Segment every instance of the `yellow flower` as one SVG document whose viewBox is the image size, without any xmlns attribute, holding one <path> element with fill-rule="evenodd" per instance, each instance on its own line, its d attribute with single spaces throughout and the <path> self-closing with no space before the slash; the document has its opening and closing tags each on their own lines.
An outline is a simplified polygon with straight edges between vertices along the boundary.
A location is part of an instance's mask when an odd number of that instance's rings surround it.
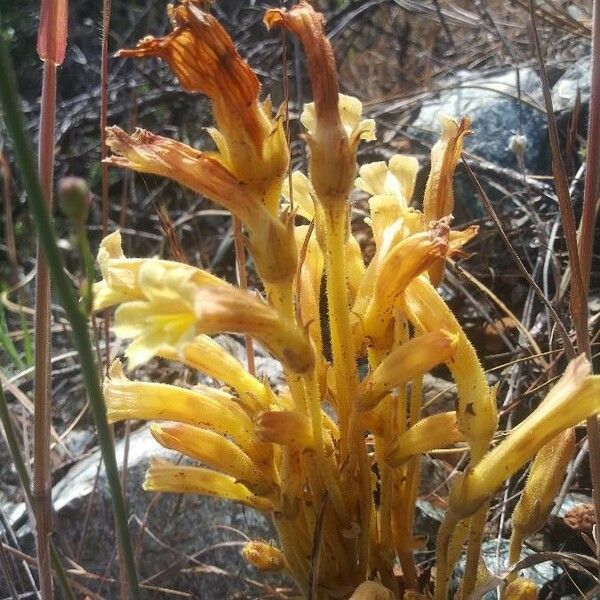
<svg viewBox="0 0 600 600">
<path fill-rule="evenodd" d="M 306 55 L 314 102 L 307 105 L 300 119 L 307 130 L 307 138 L 311 152 L 309 169 L 311 182 L 320 201 L 325 206 L 344 207 L 354 181 L 356 166 L 356 149 L 360 139 L 374 139 L 374 121 L 363 121 L 361 117 L 362 105 L 357 99 L 340 94 L 334 56 L 330 43 L 324 31 L 323 17 L 312 8 L 308 2 L 303 0 L 288 11 L 284 9 L 271 9 L 266 12 L 264 20 L 267 27 L 282 26 L 296 35 L 302 44 Z"/>
<path fill-rule="evenodd" d="M 405 212 L 408 208 L 413 193 L 419 166 L 417 160 L 413 157 L 401 155 L 394 155 L 387 164 L 382 161 L 362 165 L 359 170 L 359 177 L 355 182 L 356 187 L 366 192 L 372 196 L 390 196 L 395 199 L 401 211 Z"/>
<path fill-rule="evenodd" d="M 464 439 L 457 426 L 456 413 L 452 411 L 425 417 L 395 439 L 386 455 L 386 462 L 390 465 L 396 467 L 401 465 L 410 458 L 436 449 L 448 447 Z"/>
<path fill-rule="evenodd" d="M 292 229 L 292 220 L 289 215 L 272 215 L 264 204 L 265 191 L 253 190 L 245 183 L 241 181 L 220 162 L 213 153 L 202 153 L 182 143 L 139 129 L 131 136 L 116 126 L 107 129 L 107 143 L 113 153 L 105 162 L 140 172 L 168 177 L 222 205 L 246 224 L 250 233 L 248 245 L 252 251 L 258 271 L 265 281 L 277 281 L 291 277 L 295 271 L 297 258 Z M 264 249 L 263 239 L 270 239 L 270 249 Z M 279 177 L 277 187 L 277 199 L 282 182 Z"/>
<path fill-rule="evenodd" d="M 314 448 L 314 441 L 312 427 L 310 420 L 307 416 L 295 411 L 265 411 L 258 415 L 255 425 L 258 438 L 265 442 L 274 443 L 284 445 L 293 445 L 303 449 L 310 449 Z"/>
<path fill-rule="evenodd" d="M 179 275 L 187 277 L 199 285 L 227 285 L 224 281 L 203 270 L 187 265 L 171 261 L 156 261 L 155 259 L 127 258 L 122 251 L 121 233 L 117 230 L 104 238 L 100 244 L 97 259 L 103 278 L 100 282 L 95 283 L 93 288 L 94 304 L 94 310 L 100 310 L 114 305 L 133 300 L 144 299 L 144 294 L 140 285 L 140 272 L 143 265 L 149 262 L 160 262 L 161 268 L 167 271 L 176 270 Z"/>
<path fill-rule="evenodd" d="M 229 476 L 242 483 L 255 493 L 263 496 L 273 492 L 277 486 L 270 477 L 266 477 L 264 472 L 253 462 L 251 458 L 229 439 L 213 431 L 182 423 L 171 423 L 159 424 L 153 423 L 150 429 L 153 436 L 162 446 L 179 452 Z"/>
<path fill-rule="evenodd" d="M 194 296 L 196 288 L 187 267 L 167 269 L 159 260 L 146 260 L 140 268 L 138 275 L 138 283 L 144 299 L 122 303 L 115 312 L 114 332 L 121 338 L 133 338 L 126 351 L 126 356 L 129 361 L 129 369 L 145 362 L 157 354 L 162 346 L 171 346 L 178 349 L 185 343 L 191 341 L 196 335 L 196 317 L 194 307 Z"/>
<path fill-rule="evenodd" d="M 510 477 L 529 460 L 543 446 L 562 431 L 575 425 L 588 416 L 600 412 L 600 376 L 590 376 L 590 365 L 585 356 L 582 355 L 570 363 L 560 379 L 537 409 L 525 419 L 497 446 L 488 452 L 477 465 L 467 471 L 456 481 L 451 493 L 451 507 L 462 518 L 471 514 L 500 487 L 503 481 Z"/>
<path fill-rule="evenodd" d="M 375 343 L 383 338 L 391 321 L 393 310 L 396 300 L 413 280 L 426 270 L 437 257 L 444 256 L 448 251 L 449 227 L 443 223 L 439 223 L 433 230 L 414 234 L 397 243 L 382 259 L 374 286 L 372 298 L 365 312 L 362 324 L 364 335 Z"/>
<path fill-rule="evenodd" d="M 245 560 L 257 568 L 263 571 L 275 571 L 283 569 L 286 563 L 284 555 L 280 550 L 271 544 L 260 541 L 252 541 L 245 544 L 242 550 L 242 554 Z"/>
<path fill-rule="evenodd" d="M 161 346 L 158 351 L 160 357 L 179 361 L 213 378 L 225 383 L 236 391 L 240 397 L 240 401 L 249 412 L 253 414 L 260 410 L 264 410 L 276 401 L 276 397 L 267 385 L 259 380 L 248 372 L 239 361 L 224 348 L 207 335 L 198 335 L 193 341 L 183 344 L 179 350 L 167 345 Z"/>
<path fill-rule="evenodd" d="M 427 229 L 431 221 L 435 221 L 451 215 L 454 208 L 453 177 L 455 168 L 462 152 L 464 137 L 469 134 L 470 119 L 464 117 L 459 122 L 445 115 L 440 115 L 440 121 L 442 125 L 441 137 L 431 150 L 431 170 L 426 186 L 423 204 L 423 229 Z M 442 258 L 434 262 L 429 271 L 430 278 L 434 286 L 439 285 L 443 277 L 444 259 Z"/>
<path fill-rule="evenodd" d="M 240 502 L 258 510 L 265 511 L 273 510 L 273 503 L 266 498 L 255 495 L 245 486 L 237 481 L 233 477 L 201 467 L 185 466 L 177 465 L 168 461 L 154 458 L 151 463 L 143 484 L 143 489 L 151 491 L 181 493 L 192 493 L 218 497 Z"/>
<path fill-rule="evenodd" d="M 114 331 L 120 337 L 133 339 L 126 351 L 130 369 L 157 355 L 172 355 L 179 352 L 200 333 L 248 333 L 260 339 L 271 352 L 292 370 L 301 373 L 308 371 L 314 363 L 314 354 L 310 343 L 304 332 L 294 323 L 281 316 L 277 311 L 248 292 L 222 285 L 205 286 L 196 284 L 197 271 L 183 265 L 178 268 L 152 259 L 142 262 L 137 273 L 138 286 L 143 299 L 126 302 L 120 305 L 115 313 Z"/>
<path fill-rule="evenodd" d="M 137 128 L 133 135 L 129 135 L 117 127 L 108 127 L 107 132 L 107 143 L 113 154 L 106 160 L 110 164 L 126 168 L 139 172 L 152 174 L 170 178 L 222 205 L 250 226 L 262 216 L 269 216 L 258 195 L 251 192 L 213 155 L 198 151 L 180 142 Z"/>
<path fill-rule="evenodd" d="M 169 420 L 211 430 L 217 433 L 231 437 L 244 452 L 259 464 L 263 464 L 271 455 L 266 446 L 256 437 L 252 420 L 231 395 L 225 392 L 206 387 L 190 389 L 164 384 L 129 380 L 125 375 L 120 361 L 116 361 L 111 365 L 109 376 L 104 383 L 104 394 L 107 410 L 108 421 L 112 423 L 128 419 L 159 420 Z"/>
<path fill-rule="evenodd" d="M 391 351 L 385 359 L 360 383 L 357 393 L 357 405 L 360 411 L 365 411 L 374 408 L 381 399 L 393 389 L 423 374 L 439 364 L 448 361 L 455 351 L 458 337 L 443 330 L 439 330 L 415 337 Z"/>
</svg>

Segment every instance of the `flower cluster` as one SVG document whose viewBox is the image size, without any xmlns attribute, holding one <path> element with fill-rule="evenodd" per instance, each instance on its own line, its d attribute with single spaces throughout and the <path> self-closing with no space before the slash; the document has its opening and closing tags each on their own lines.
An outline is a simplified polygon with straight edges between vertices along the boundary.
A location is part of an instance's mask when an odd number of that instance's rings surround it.
<svg viewBox="0 0 600 600">
<path fill-rule="evenodd" d="M 199 466 L 179 466 L 162 460 L 151 463 L 144 485 L 149 490 L 206 494 L 234 500 L 271 514 L 279 535 L 280 549 L 260 541 L 251 542 L 242 552 L 249 562 L 264 570 L 286 569 L 306 598 L 399 598 L 405 589 L 423 593 L 413 555 L 417 546 L 412 527 L 420 473 L 420 458 L 425 452 L 462 443 L 470 452 L 470 467 L 455 481 L 439 537 L 436 594 L 441 600 L 464 539 L 470 544 L 462 595 L 466 598 L 480 578 L 479 549 L 490 497 L 507 477 L 523 466 L 543 447 L 540 466 L 553 461 L 552 443 L 565 449 L 554 462 L 558 476 L 543 483 L 535 466 L 528 487 L 544 488 L 523 498 L 515 524 L 517 557 L 522 539 L 543 521 L 573 443 L 568 428 L 600 408 L 598 378 L 588 376 L 589 367 L 583 358 L 573 364 L 541 407 L 491 451 L 490 446 L 497 427 L 496 390 L 490 387 L 471 343 L 437 290 L 447 257 L 460 253 L 478 229 L 451 230 L 452 178 L 470 122 L 443 117 L 441 138 L 432 150 L 432 164 L 421 211 L 411 206 L 418 166 L 412 157 L 396 155 L 389 161 L 356 166 L 357 144 L 375 139 L 374 121 L 363 119 L 360 100 L 339 93 L 334 57 L 320 15 L 304 0 L 291 9 L 267 10 L 264 24 L 288 29 L 304 46 L 314 99 L 301 114 L 310 153 L 309 172 L 288 174 L 289 160 L 281 110 L 274 114 L 270 101 L 260 99 L 259 81 L 216 19 L 188 0 L 169 10 L 174 30 L 163 38 L 145 37 L 136 48 L 119 52 L 125 57 L 159 57 L 167 62 L 184 88 L 210 97 L 217 128 L 209 130 L 217 150 L 203 153 L 181 143 L 139 129 L 131 135 L 114 126 L 108 129 L 109 164 L 168 177 L 228 209 L 243 223 L 252 259 L 264 286 L 264 298 L 230 285 L 200 268 L 163 260 L 124 257 L 118 231 L 103 240 L 98 257 L 103 279 L 93 287 L 96 310 L 116 306 L 114 332 L 130 341 L 125 354 L 130 369 L 156 356 L 183 363 L 214 379 L 221 387 L 198 386 L 191 388 L 128 379 L 119 360 L 112 365 L 104 390 L 109 421 L 140 419 L 154 421 L 151 430 L 158 443 L 196 460 Z M 277 391 L 255 376 L 209 336 L 222 332 L 252 335 L 282 363 L 287 385 Z M 446 364 L 456 384 L 456 410 L 426 417 L 421 414 L 422 376 L 437 365 Z M 349 194 L 356 188 L 369 195 L 369 224 L 377 250 L 367 266 L 349 223 Z M 331 360 L 325 357 L 323 319 L 325 311 L 331 340 Z M 367 374 L 359 377 L 358 360 L 369 365 Z M 326 308 L 320 291 L 323 278 L 326 284 Z"/>
</svg>

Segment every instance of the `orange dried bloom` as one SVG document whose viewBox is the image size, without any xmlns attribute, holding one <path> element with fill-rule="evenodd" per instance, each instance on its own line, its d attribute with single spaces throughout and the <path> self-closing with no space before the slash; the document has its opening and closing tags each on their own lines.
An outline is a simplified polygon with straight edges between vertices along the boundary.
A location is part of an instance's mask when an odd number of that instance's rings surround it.
<svg viewBox="0 0 600 600">
<path fill-rule="evenodd" d="M 191 2 L 184 1 L 176 7 L 170 7 L 169 12 L 174 28 L 170 34 L 159 38 L 149 36 L 141 40 L 135 49 L 122 49 L 117 56 L 134 57 L 158 57 L 164 59 L 187 91 L 204 93 L 212 100 L 213 110 L 219 129 L 208 129 L 218 149 L 215 158 L 230 170 L 235 177 L 249 186 L 251 191 L 263 201 L 272 214 L 276 213 L 283 177 L 287 169 L 289 157 L 282 121 L 279 117 L 272 119 L 271 101 L 259 102 L 260 85 L 255 73 L 239 54 L 231 38 L 215 18 Z"/>
<path fill-rule="evenodd" d="M 254 105 L 258 109 L 259 82 L 254 72 L 239 54 L 229 35 L 216 19 L 193 4 L 188 2 L 169 9 L 171 20 L 176 26 L 171 33 L 163 37 L 147 36 L 140 41 L 135 49 L 121 49 L 116 56 L 129 57 L 159 57 L 166 61 L 182 85 L 187 91 L 203 93 L 213 100 L 216 120 L 221 124 L 224 115 L 236 111 L 247 132 L 258 148 L 261 140 L 261 124 L 255 111 L 247 110 Z"/>
</svg>

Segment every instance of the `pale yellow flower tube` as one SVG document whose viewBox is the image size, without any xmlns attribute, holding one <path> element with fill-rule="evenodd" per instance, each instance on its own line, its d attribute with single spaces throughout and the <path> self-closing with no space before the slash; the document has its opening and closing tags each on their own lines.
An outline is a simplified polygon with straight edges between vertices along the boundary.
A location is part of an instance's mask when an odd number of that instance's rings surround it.
<svg viewBox="0 0 600 600">
<path fill-rule="evenodd" d="M 365 337 L 370 338 L 373 343 L 383 338 L 390 323 L 395 302 L 411 281 L 428 268 L 435 259 L 446 254 L 448 250 L 448 241 L 449 229 L 446 223 L 440 223 L 431 231 L 411 235 L 394 246 L 383 259 L 373 290 L 374 294 L 364 316 L 363 329 Z"/>
<path fill-rule="evenodd" d="M 254 436 L 254 429 L 251 419 L 230 394 L 212 389 L 188 389 L 166 384 L 132 381 L 125 376 L 120 361 L 114 361 L 104 385 L 104 392 L 108 421 L 112 423 L 128 419 L 161 420 L 170 420 L 210 429 L 221 434 L 231 436 L 248 455 L 262 464 L 269 456 L 268 448 Z"/>
<path fill-rule="evenodd" d="M 433 331 L 442 328 L 458 336 L 456 351 L 447 363 L 458 388 L 457 416 L 458 426 L 471 448 L 472 462 L 476 463 L 487 450 L 497 426 L 497 411 L 495 401 L 495 390 L 488 386 L 485 374 L 477 357 L 475 350 L 450 310 L 438 293 L 424 277 L 418 277 L 409 285 L 403 297 L 403 306 L 407 315 L 414 324 L 425 331 Z"/>
<path fill-rule="evenodd" d="M 456 413 L 452 411 L 438 414 L 423 418 L 393 441 L 386 456 L 386 462 L 394 467 L 400 466 L 411 457 L 429 452 L 436 449 L 446 448 L 464 439 L 458 428 L 456 420 Z"/>
<path fill-rule="evenodd" d="M 303 331 L 294 323 L 281 316 L 273 307 L 260 300 L 249 292 L 238 289 L 227 289 L 225 294 L 220 288 L 208 286 L 196 289 L 194 297 L 196 326 L 198 332 L 211 334 L 225 332 L 233 332 L 249 334 L 257 338 L 283 363 L 293 371 L 300 374 L 308 372 L 314 365 L 314 354 L 310 341 Z"/>
<path fill-rule="evenodd" d="M 233 477 L 204 468 L 177 465 L 168 461 L 154 458 L 151 463 L 143 483 L 143 489 L 150 491 L 180 493 L 191 493 L 212 496 L 240 502 L 261 511 L 273 511 L 273 505 L 270 500 L 253 494 L 247 487 L 236 481 Z"/>
<path fill-rule="evenodd" d="M 245 485 L 255 493 L 262 495 L 266 495 L 274 491 L 276 485 L 238 446 L 225 437 L 208 429 L 204 429 L 181 423 L 167 423 L 161 424 L 153 423 L 151 427 L 151 432 L 154 438 L 164 447 L 175 450 L 212 468 L 232 477 Z"/>
<path fill-rule="evenodd" d="M 183 345 L 179 351 L 169 345 L 159 349 L 158 355 L 163 358 L 180 361 L 189 366 L 200 371 L 213 378 L 223 382 L 239 393 L 241 403 L 252 413 L 267 409 L 271 403 L 276 400 L 276 396 L 268 389 L 266 385 L 247 371 L 239 361 L 224 348 L 207 335 L 200 335 L 195 337 L 193 341 Z"/>
<path fill-rule="evenodd" d="M 600 376 L 589 376 L 590 366 L 585 356 L 581 356 L 570 363 L 564 374 L 540 406 L 521 423 L 497 446 L 486 454 L 478 464 L 464 473 L 456 482 L 451 492 L 450 505 L 452 512 L 462 518 L 470 515 L 498 489 L 503 482 L 525 464 L 543 446 L 562 431 L 575 425 L 585 418 L 600 412 Z"/>
<path fill-rule="evenodd" d="M 438 330 L 414 338 L 392 350 L 388 356 L 359 384 L 356 396 L 356 403 L 359 410 L 364 411 L 374 408 L 382 398 L 394 388 L 415 378 L 430 370 L 437 365 L 448 361 L 456 349 L 458 336 L 443 330 Z"/>
</svg>

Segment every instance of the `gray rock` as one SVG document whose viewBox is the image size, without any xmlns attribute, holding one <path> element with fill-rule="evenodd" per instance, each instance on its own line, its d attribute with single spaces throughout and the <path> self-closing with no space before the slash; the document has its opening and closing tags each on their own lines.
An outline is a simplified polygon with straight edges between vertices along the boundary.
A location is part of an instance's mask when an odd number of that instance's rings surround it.
<svg viewBox="0 0 600 600">
<path fill-rule="evenodd" d="M 473 134 L 466 139 L 465 151 L 491 162 L 500 167 L 518 168 L 515 154 L 510 148 L 512 135 L 521 134 L 525 136 L 524 166 L 527 171 L 538 173 L 542 170 L 546 161 L 546 134 L 544 113 L 534 106 L 543 104 L 539 79 L 532 69 L 520 69 L 521 101 L 519 108 L 517 88 L 517 76 L 514 68 L 490 74 L 473 75 L 460 71 L 453 82 L 436 97 L 425 101 L 417 118 L 409 129 L 410 134 L 434 144 L 439 132 L 438 114 L 443 113 L 452 116 L 471 116 Z"/>
<path fill-rule="evenodd" d="M 456 385 L 452 382 L 442 378 L 426 373 L 423 378 L 423 397 L 424 413 L 428 415 L 455 410 L 456 394 Z"/>
<path fill-rule="evenodd" d="M 589 101 L 591 80 L 591 56 L 578 58 L 556 82 L 552 90 L 552 98 L 554 110 L 557 111 L 573 109 L 575 102 L 578 89 L 583 103 Z"/>
<path fill-rule="evenodd" d="M 158 494 L 144 491 L 141 486 L 151 455 L 176 461 L 180 456 L 159 446 L 150 434 L 147 425 L 131 434 L 128 458 L 127 495 L 133 544 L 136 552 L 140 579 L 152 578 L 147 582 L 150 586 L 187 592 L 192 599 L 233 598 L 237 600 L 268 593 L 248 581 L 254 580 L 265 586 L 292 585 L 281 577 L 269 577 L 247 565 L 239 554 L 246 535 L 251 539 L 275 540 L 275 534 L 267 517 L 239 504 L 195 495 Z M 74 465 L 53 488 L 53 501 L 56 514 L 54 535 L 60 547 L 69 547 L 77 563 L 90 573 L 118 578 L 118 570 L 114 555 L 115 541 L 110 498 L 103 467 L 98 471 L 100 453 L 96 451 Z M 7 507 L 12 522 L 16 525 L 24 518 L 24 505 Z M 102 596 L 106 598 L 118 598 L 118 586 L 113 582 L 103 585 Z M 156 589 L 145 589 L 143 598 L 165 598 L 165 593 Z M 30 535 L 29 525 L 23 525 L 17 533 L 25 546 Z M 116 442 L 116 452 L 120 469 L 123 462 L 124 440 Z M 97 589 L 94 580 L 85 580 L 85 584 Z M 89 506 L 89 517 L 85 526 Z"/>
</svg>

